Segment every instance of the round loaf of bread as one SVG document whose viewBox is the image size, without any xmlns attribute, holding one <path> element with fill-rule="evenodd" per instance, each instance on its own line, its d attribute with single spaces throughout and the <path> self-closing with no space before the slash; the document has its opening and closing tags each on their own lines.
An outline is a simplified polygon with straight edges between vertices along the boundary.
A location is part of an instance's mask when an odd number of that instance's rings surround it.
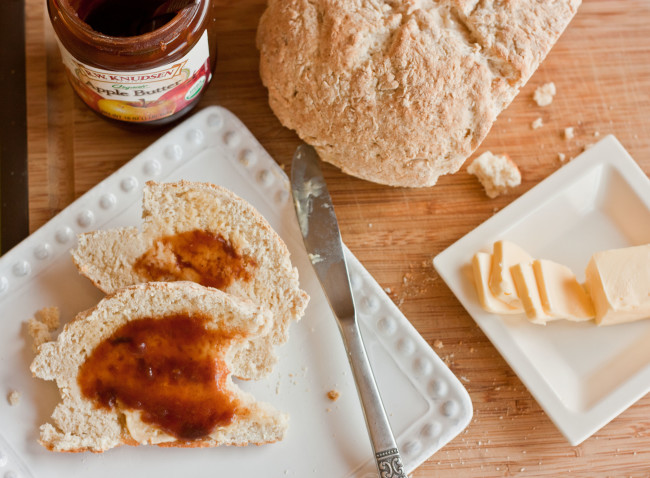
<svg viewBox="0 0 650 478">
<path fill-rule="evenodd" d="M 513 0 L 509 1 L 443 0 L 435 2 L 424 0 L 270 0 L 259 24 L 257 43 L 261 53 L 260 68 L 261 78 L 268 89 L 270 106 L 284 125 L 295 130 L 303 140 L 314 146 L 322 159 L 339 167 L 345 172 L 375 182 L 396 186 L 418 187 L 434 185 L 440 175 L 456 172 L 486 136 L 497 116 L 511 101 L 540 63 L 576 12 L 580 0 Z"/>
<path fill-rule="evenodd" d="M 239 389 L 229 377 L 235 355 L 235 346 L 251 338 L 264 335 L 273 322 L 270 314 L 249 301 L 243 301 L 221 291 L 185 281 L 169 283 L 154 282 L 128 287 L 107 296 L 94 308 L 81 313 L 66 325 L 56 340 L 42 344 L 30 368 L 35 377 L 56 381 L 62 399 L 52 415 L 52 422 L 41 426 L 40 443 L 50 450 L 76 452 L 85 451 L 102 452 L 120 445 L 156 444 L 162 446 L 201 447 L 271 443 L 282 439 L 287 427 L 287 417 L 269 405 L 255 400 L 251 395 Z M 218 369 L 217 379 L 222 389 L 238 404 L 231 421 L 217 426 L 207 434 L 192 440 L 179 439 L 144 419 L 141 410 L 123 406 L 119 398 L 110 407 L 102 406 L 84 394 L 79 380 L 80 370 L 101 344 L 124 342 L 129 339 L 113 335 L 124 326 L 140 319 L 158 321 L 178 315 L 201 318 L 202 328 L 226 337 L 219 347 L 210 351 L 210 356 L 224 367 Z M 135 347 L 133 360 L 143 364 L 142 351 L 154 346 L 161 340 L 149 334 L 149 341 Z M 176 367 L 184 367 L 185 381 L 174 375 L 174 380 L 192 387 L 197 373 L 181 361 Z M 149 358 L 155 368 L 167 360 L 177 360 L 178 352 L 170 358 L 157 354 Z M 163 382 L 166 377 L 162 371 L 144 378 Z M 192 349 L 200 346 L 199 341 L 183 345 Z M 112 376 L 122 383 L 127 378 L 116 375 Z M 143 383 L 141 389 L 151 388 L 153 383 Z M 173 341 L 170 348 L 181 347 Z M 173 334 L 180 336 L 184 332 L 179 330 Z M 127 362 L 128 358 L 120 358 L 120 363 Z"/>
</svg>

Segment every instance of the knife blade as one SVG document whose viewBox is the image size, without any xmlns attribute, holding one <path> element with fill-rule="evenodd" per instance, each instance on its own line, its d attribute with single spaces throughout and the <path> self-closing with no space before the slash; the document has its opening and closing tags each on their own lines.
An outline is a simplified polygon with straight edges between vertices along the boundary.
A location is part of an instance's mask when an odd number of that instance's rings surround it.
<svg viewBox="0 0 650 478">
<path fill-rule="evenodd" d="M 380 476 L 387 478 L 406 478 L 400 454 L 383 405 L 365 349 L 359 327 L 339 228 L 332 201 L 321 170 L 317 153 L 310 145 L 300 145 L 294 154 L 291 173 L 291 183 L 295 209 L 303 239 L 313 267 L 319 279 L 331 308 L 337 320 L 360 399 L 376 463 Z"/>
</svg>

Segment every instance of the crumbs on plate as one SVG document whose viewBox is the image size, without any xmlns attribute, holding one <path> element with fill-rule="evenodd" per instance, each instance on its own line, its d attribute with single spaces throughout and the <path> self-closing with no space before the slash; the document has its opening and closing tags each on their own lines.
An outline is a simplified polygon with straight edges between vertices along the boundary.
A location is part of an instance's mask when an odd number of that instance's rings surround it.
<svg viewBox="0 0 650 478">
<path fill-rule="evenodd" d="M 7 398 L 7 400 L 10 406 L 16 406 L 20 402 L 21 394 L 16 390 L 12 390 L 8 393 Z"/>
<path fill-rule="evenodd" d="M 335 401 L 339 399 L 340 395 L 340 392 L 337 390 L 333 389 L 327 392 L 327 396 L 331 401 Z"/>
<path fill-rule="evenodd" d="M 35 353 L 41 344 L 52 340 L 52 332 L 56 330 L 60 324 L 60 315 L 58 307 L 47 307 L 37 311 L 34 315 L 35 316 L 27 321 L 27 329 L 29 334 L 32 338 L 32 347 Z"/>
</svg>

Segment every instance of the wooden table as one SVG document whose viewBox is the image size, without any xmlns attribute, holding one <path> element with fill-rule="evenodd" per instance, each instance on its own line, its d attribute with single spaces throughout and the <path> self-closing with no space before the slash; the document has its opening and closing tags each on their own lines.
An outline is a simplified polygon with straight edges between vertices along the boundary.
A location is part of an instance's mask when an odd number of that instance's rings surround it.
<svg viewBox="0 0 650 478">
<path fill-rule="evenodd" d="M 395 302 L 458 377 L 462 377 L 476 409 L 469 427 L 416 471 L 414 477 L 565 476 L 650 476 L 650 396 L 644 398 L 579 446 L 570 446 L 433 269 L 431 258 L 562 166 L 557 153 L 572 157 L 605 134 L 614 133 L 648 175 L 650 169 L 650 3 L 646 0 L 586 0 L 571 25 L 526 87 L 499 118 L 480 151 L 507 152 L 522 170 L 523 182 L 512 194 L 492 200 L 486 197 L 475 178 L 464 171 L 442 178 L 434 188 L 411 190 L 385 187 L 354 179 L 327 165 L 325 172 L 341 224 L 344 241 L 383 287 L 389 288 Z M 83 105 L 66 83 L 43 0 L 28 0 L 27 30 L 30 208 L 32 231 L 158 138 L 165 130 L 146 133 L 129 133 L 102 120 Z M 219 17 L 219 57 L 216 76 L 199 106 L 223 105 L 240 117 L 279 164 L 286 167 L 299 140 L 293 132 L 283 128 L 268 107 L 266 92 L 259 78 L 255 33 L 258 20 L 265 7 L 265 0 L 224 1 Z M 558 92 L 551 107 L 538 108 L 531 99 L 536 86 L 553 80 Z M 575 127 L 576 137 L 567 142 L 560 133 L 567 126 Z M 541 116 L 545 126 L 533 131 L 531 122 Z"/>
</svg>

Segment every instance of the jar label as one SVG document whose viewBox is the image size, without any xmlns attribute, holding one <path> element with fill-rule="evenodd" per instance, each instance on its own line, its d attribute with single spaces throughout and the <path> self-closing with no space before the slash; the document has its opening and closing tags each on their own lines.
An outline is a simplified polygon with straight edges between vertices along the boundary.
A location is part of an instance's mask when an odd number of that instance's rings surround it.
<svg viewBox="0 0 650 478">
<path fill-rule="evenodd" d="M 62 58 L 70 81 L 75 91 L 88 106 L 107 117 L 128 122 L 150 122 L 168 117 L 188 106 L 201 91 L 210 80 L 211 75 L 208 36 L 206 30 L 195 46 L 181 59 L 154 69 L 134 71 L 111 71 L 90 66 L 77 60 L 59 42 Z"/>
</svg>

